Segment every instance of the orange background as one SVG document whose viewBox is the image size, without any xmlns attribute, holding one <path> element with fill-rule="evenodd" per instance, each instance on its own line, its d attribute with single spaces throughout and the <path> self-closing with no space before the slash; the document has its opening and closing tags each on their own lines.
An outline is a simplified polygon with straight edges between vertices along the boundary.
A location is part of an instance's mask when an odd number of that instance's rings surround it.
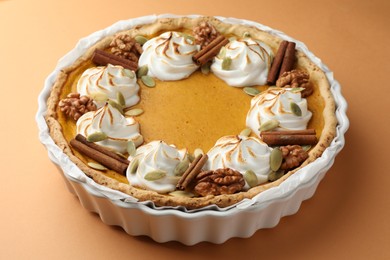
<svg viewBox="0 0 390 260">
<path fill-rule="evenodd" d="M 0 0 L 0 55 L 1 121 L 0 236 L 0 259 L 146 259 L 157 258 L 161 259 L 240 258 L 253 258 L 257 256 L 266 259 L 390 259 L 390 204 L 389 187 L 390 183 L 389 152 L 389 101 L 390 87 L 387 80 L 390 70 L 389 62 L 390 30 L 390 1 L 383 0 L 356 1 L 352 0 L 316 1 L 257 1 L 151 0 L 132 1 L 68 0 Z M 74 47 L 78 39 L 122 19 L 161 13 L 218 15 L 253 20 L 282 31 L 303 42 L 334 71 L 336 79 L 341 83 L 343 93 L 349 104 L 348 115 L 352 124 L 346 136 L 346 146 L 336 159 L 334 165 L 320 184 L 313 198 L 304 202 L 297 214 L 283 218 L 276 228 L 257 231 L 250 239 L 233 238 L 221 245 L 202 243 L 189 247 L 176 242 L 159 244 L 146 237 L 131 237 L 121 229 L 103 224 L 97 215 L 87 212 L 74 196 L 70 194 L 56 168 L 49 160 L 45 149 L 38 141 L 36 124 L 34 119 L 37 108 L 37 98 L 46 77 L 54 68 L 58 59 Z"/>
</svg>

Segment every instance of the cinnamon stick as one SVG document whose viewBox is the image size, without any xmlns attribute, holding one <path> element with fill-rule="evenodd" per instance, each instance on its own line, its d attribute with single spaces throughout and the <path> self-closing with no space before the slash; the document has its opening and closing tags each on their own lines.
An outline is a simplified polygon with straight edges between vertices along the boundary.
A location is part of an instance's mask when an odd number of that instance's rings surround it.
<svg viewBox="0 0 390 260">
<path fill-rule="evenodd" d="M 280 70 L 279 74 L 279 78 L 284 72 L 291 71 L 293 68 L 293 66 L 295 62 L 295 49 L 296 45 L 295 42 L 288 42 L 288 43 L 283 60 Z"/>
<path fill-rule="evenodd" d="M 124 175 L 126 174 L 126 170 L 128 166 L 128 164 L 124 163 L 109 156 L 99 151 L 94 149 L 87 145 L 73 138 L 70 142 L 71 146 L 78 151 L 94 160 L 108 168 Z"/>
<path fill-rule="evenodd" d="M 208 155 L 206 154 L 202 154 L 204 155 L 198 155 L 190 165 L 184 173 L 178 182 L 176 188 L 180 190 L 185 190 L 188 186 L 202 170 L 202 168 L 207 161 L 208 159 Z"/>
<path fill-rule="evenodd" d="M 310 134 L 296 134 L 292 135 L 282 134 L 278 135 L 278 134 L 268 134 L 264 135 L 261 135 L 262 141 L 271 146 L 292 145 L 313 145 L 317 143 L 317 140 L 316 135 Z"/>
<path fill-rule="evenodd" d="M 193 61 L 199 65 L 199 66 L 203 65 L 209 61 L 217 55 L 222 47 L 228 43 L 230 43 L 228 39 L 221 35 L 218 36 L 218 37 L 211 42 L 205 47 L 200 51 L 193 56 Z"/>
<path fill-rule="evenodd" d="M 127 159 L 122 157 L 114 152 L 107 149 L 102 146 L 99 145 L 92 142 L 88 142 L 86 138 L 82 135 L 81 134 L 77 134 L 75 138 L 78 142 L 79 141 L 93 149 L 98 151 L 119 161 L 128 165 L 130 163 Z"/>
<path fill-rule="evenodd" d="M 92 60 L 95 64 L 100 65 L 106 66 L 107 64 L 118 65 L 119 65 L 127 69 L 129 69 L 135 71 L 138 69 L 138 63 L 133 61 L 131 61 L 108 52 L 102 50 L 96 49 L 95 49 L 93 54 L 92 56 Z"/>
<path fill-rule="evenodd" d="M 315 135 L 316 133 L 315 129 L 306 129 L 302 130 L 290 130 L 272 131 L 263 131 L 259 134 L 262 136 L 263 135 Z"/>
<path fill-rule="evenodd" d="M 287 47 L 289 42 L 287 41 L 283 41 L 279 46 L 278 50 L 270 69 L 267 79 L 267 83 L 270 85 L 274 85 L 279 75 L 279 71 L 283 61 Z"/>
</svg>

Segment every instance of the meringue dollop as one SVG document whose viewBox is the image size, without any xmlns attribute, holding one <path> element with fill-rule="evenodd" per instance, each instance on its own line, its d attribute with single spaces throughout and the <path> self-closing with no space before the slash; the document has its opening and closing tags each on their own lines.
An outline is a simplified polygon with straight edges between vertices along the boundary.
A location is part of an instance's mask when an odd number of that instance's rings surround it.
<svg viewBox="0 0 390 260">
<path fill-rule="evenodd" d="M 197 52 L 198 48 L 190 39 L 183 34 L 178 32 L 171 32 L 166 32 L 158 36 L 147 41 L 143 46 L 143 52 L 139 59 L 139 67 L 146 65 L 148 66 L 148 76 L 155 77 L 163 81 L 172 81 L 186 78 L 194 72 L 199 67 L 192 61 L 192 56 Z"/>
<path fill-rule="evenodd" d="M 138 103 L 140 99 L 138 94 L 139 86 L 134 72 L 120 66 L 108 64 L 107 66 L 92 67 L 84 71 L 77 84 L 77 89 L 78 93 L 92 97 L 99 108 L 104 106 L 107 98 L 117 101 L 119 91 L 123 95 L 125 102 L 125 107 L 130 107 Z M 104 96 L 105 98 L 101 99 L 95 98 L 99 94 Z"/>
<path fill-rule="evenodd" d="M 241 87 L 257 85 L 265 85 L 267 80 L 268 73 L 273 59 L 273 53 L 269 46 L 262 42 L 248 38 L 238 40 L 233 40 L 221 49 L 220 54 L 215 57 L 211 69 L 215 75 L 223 80 L 229 85 L 235 87 Z M 231 63 L 228 68 L 223 68 L 224 59 L 228 59 L 231 59 Z"/>
<path fill-rule="evenodd" d="M 280 88 L 272 87 L 252 98 L 251 103 L 251 107 L 247 115 L 246 122 L 247 126 L 251 128 L 253 132 L 259 135 L 260 131 L 259 129 L 262 123 L 264 123 L 272 119 L 276 119 L 279 123 L 278 129 L 293 130 L 302 130 L 306 129 L 308 121 L 309 121 L 312 115 L 307 106 L 307 100 L 301 97 L 301 92 L 290 88 Z M 298 105 L 301 111 L 301 115 L 297 115 L 293 113 L 291 106 L 292 102 Z"/>
<path fill-rule="evenodd" d="M 136 186 L 161 193 L 167 193 L 175 190 L 178 181 L 180 177 L 179 176 L 175 176 L 174 171 L 177 165 L 187 157 L 187 149 L 178 150 L 174 145 L 169 145 L 163 141 L 158 140 L 150 142 L 138 148 L 134 156 L 129 156 L 129 161 L 138 160 L 138 167 L 135 173 L 130 172 L 132 167 L 128 167 L 126 175 L 131 185 Z M 146 180 L 145 176 L 149 173 L 154 171 L 161 171 L 165 173 L 165 176 L 157 180 Z"/>
<path fill-rule="evenodd" d="M 209 158 L 205 166 L 206 170 L 214 170 L 222 168 L 229 168 L 238 171 L 242 174 L 249 170 L 253 171 L 256 174 L 258 181 L 257 185 L 266 182 L 268 179 L 268 175 L 270 171 L 270 166 L 269 162 L 272 149 L 269 147 L 259 139 L 255 137 L 239 136 L 232 136 L 225 136 L 221 138 L 216 142 L 215 146 L 208 151 Z M 248 189 L 249 187 L 247 182 L 244 188 Z"/>
<path fill-rule="evenodd" d="M 128 141 L 133 141 L 137 147 L 143 143 L 143 136 L 140 134 L 138 122 L 131 117 L 124 117 L 119 110 L 107 103 L 98 110 L 89 112 L 80 117 L 76 123 L 76 128 L 77 134 L 80 134 L 86 137 L 91 134 L 98 132 L 101 132 L 107 135 L 107 139 L 96 143 L 120 153 L 125 153 L 127 150 L 127 145 Z"/>
</svg>

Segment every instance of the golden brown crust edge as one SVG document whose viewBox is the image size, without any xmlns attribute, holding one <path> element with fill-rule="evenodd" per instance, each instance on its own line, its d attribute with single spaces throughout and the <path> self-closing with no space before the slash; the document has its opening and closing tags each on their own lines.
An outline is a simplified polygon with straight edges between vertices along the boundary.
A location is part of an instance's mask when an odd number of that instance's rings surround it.
<svg viewBox="0 0 390 260">
<path fill-rule="evenodd" d="M 48 109 L 46 117 L 46 121 L 50 130 L 50 134 L 55 142 L 63 151 L 85 174 L 93 179 L 97 183 L 119 191 L 123 192 L 136 198 L 140 201 L 152 200 L 156 206 L 183 206 L 189 209 L 201 208 L 206 206 L 215 204 L 220 207 L 226 207 L 237 203 L 245 198 L 250 199 L 261 192 L 270 188 L 277 186 L 297 171 L 320 156 L 329 145 L 335 136 L 337 121 L 334 114 L 335 110 L 335 105 L 333 97 L 330 90 L 330 86 L 324 73 L 316 66 L 302 53 L 298 51 L 298 66 L 306 68 L 310 73 L 311 80 L 315 82 L 324 100 L 324 117 L 325 119 L 323 131 L 318 143 L 309 153 L 309 157 L 300 167 L 289 172 L 277 181 L 252 188 L 248 191 L 230 195 L 209 196 L 196 198 L 176 197 L 159 194 L 157 192 L 139 189 L 127 184 L 122 183 L 86 166 L 79 158 L 74 155 L 63 135 L 61 126 L 57 119 L 57 106 L 62 88 L 67 78 L 68 74 L 90 58 L 94 49 L 107 47 L 113 36 L 109 36 L 101 40 L 92 47 L 72 65 L 60 71 L 47 102 Z M 140 34 L 148 35 L 152 35 L 165 30 L 173 30 L 181 28 L 190 29 L 201 20 L 207 20 L 213 24 L 221 33 L 229 35 L 229 34 L 242 35 L 246 32 L 250 33 L 252 37 L 259 39 L 265 42 L 275 51 L 282 40 L 265 32 L 261 31 L 256 28 L 239 25 L 233 25 L 225 24 L 215 18 L 209 17 L 202 17 L 194 19 L 183 17 L 185 18 L 166 18 L 160 19 L 152 24 L 140 26 L 127 31 L 133 36 Z"/>
</svg>

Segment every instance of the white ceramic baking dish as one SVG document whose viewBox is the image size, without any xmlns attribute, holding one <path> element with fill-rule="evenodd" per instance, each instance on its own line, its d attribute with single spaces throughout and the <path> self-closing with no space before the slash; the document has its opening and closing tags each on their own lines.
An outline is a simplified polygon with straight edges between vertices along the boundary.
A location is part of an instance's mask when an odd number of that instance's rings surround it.
<svg viewBox="0 0 390 260">
<path fill-rule="evenodd" d="M 275 227 L 283 216 L 291 215 L 297 212 L 302 202 L 313 195 L 319 183 L 333 163 L 336 156 L 344 146 L 344 135 L 350 125 L 346 114 L 347 104 L 341 93 L 340 85 L 333 77 L 333 73 L 321 61 L 308 50 L 304 44 L 280 32 L 255 22 L 231 18 L 215 17 L 226 23 L 250 25 L 290 41 L 295 41 L 298 49 L 302 51 L 317 65 L 324 71 L 331 85 L 331 90 L 337 103 L 336 115 L 338 122 L 336 137 L 320 158 L 298 171 L 277 187 L 272 188 L 261 193 L 252 199 L 245 200 L 238 204 L 226 209 L 222 209 L 215 207 L 199 210 L 188 211 L 182 208 L 158 208 L 149 202 L 140 203 L 128 195 L 107 188 L 96 183 L 86 176 L 61 150 L 50 137 L 44 117 L 46 110 L 46 102 L 58 72 L 71 64 L 91 46 L 100 39 L 116 32 L 128 29 L 140 24 L 151 23 L 161 17 L 179 17 L 171 14 L 154 15 L 121 21 L 103 30 L 94 33 L 87 37 L 80 40 L 76 47 L 63 57 L 58 63 L 55 69 L 48 77 L 38 100 L 39 106 L 36 118 L 39 129 L 39 136 L 40 140 L 48 150 L 49 157 L 58 167 L 60 172 L 63 176 L 69 190 L 78 197 L 83 207 L 90 211 L 98 213 L 105 224 L 121 226 L 130 236 L 146 235 L 158 242 L 177 241 L 187 245 L 192 245 L 204 241 L 215 243 L 222 243 L 233 237 L 251 237 L 258 229 Z M 191 15 L 188 17 L 195 17 L 199 15 Z"/>
</svg>

